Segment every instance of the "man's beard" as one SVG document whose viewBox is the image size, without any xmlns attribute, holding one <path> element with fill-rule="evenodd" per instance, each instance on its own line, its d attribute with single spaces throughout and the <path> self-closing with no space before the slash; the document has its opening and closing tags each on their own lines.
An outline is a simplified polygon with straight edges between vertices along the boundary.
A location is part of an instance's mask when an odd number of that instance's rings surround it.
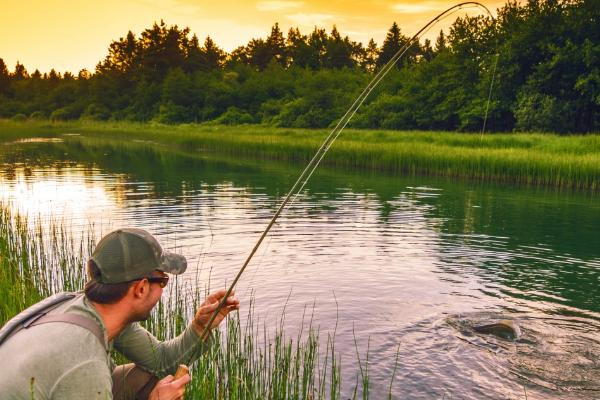
<svg viewBox="0 0 600 400">
<path fill-rule="evenodd" d="M 146 311 L 145 315 L 142 315 L 138 320 L 137 318 L 136 322 L 145 321 L 149 318 L 151 314 L 151 310 L 147 312 Z"/>
<path fill-rule="evenodd" d="M 142 310 L 135 313 L 131 315 L 130 319 L 130 323 L 136 322 L 145 321 L 150 317 L 151 313 L 151 312 L 154 307 L 149 308 L 151 309 L 146 310 Z"/>
</svg>

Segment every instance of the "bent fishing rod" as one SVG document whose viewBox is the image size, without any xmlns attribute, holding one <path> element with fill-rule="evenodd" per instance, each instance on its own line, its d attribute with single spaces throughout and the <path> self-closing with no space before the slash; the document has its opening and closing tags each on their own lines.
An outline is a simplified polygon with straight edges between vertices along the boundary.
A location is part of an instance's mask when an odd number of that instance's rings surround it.
<svg viewBox="0 0 600 400">
<path fill-rule="evenodd" d="M 396 63 L 419 38 L 421 34 L 425 32 L 442 19 L 464 8 L 481 8 L 493 19 L 493 15 L 486 6 L 478 2 L 462 2 L 447 9 L 432 19 L 410 38 L 376 74 L 355 100 L 325 139 L 313 157 L 295 182 L 274 214 L 240 269 L 213 313 L 200 336 L 201 342 L 206 338 L 215 319 L 227 301 L 237 283 L 256 252 L 278 218 L 290 201 L 293 203 L 312 175 L 331 146 L 372 91 L 394 66 Z"/>
</svg>

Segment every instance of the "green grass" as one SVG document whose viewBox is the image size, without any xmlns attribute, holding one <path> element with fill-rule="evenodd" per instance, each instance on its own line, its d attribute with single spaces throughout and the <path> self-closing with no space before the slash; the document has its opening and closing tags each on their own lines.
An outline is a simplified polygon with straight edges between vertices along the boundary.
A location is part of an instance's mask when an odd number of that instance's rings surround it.
<svg viewBox="0 0 600 400">
<path fill-rule="evenodd" d="M 83 255 L 88 254 L 91 241 L 89 237 L 76 244 L 71 240 L 67 239 L 65 230 L 55 224 L 44 230 L 42 223 L 29 227 L 26 219 L 17 216 L 13 217 L 9 211 L 0 204 L 0 299 L 0 326 L 21 310 L 38 301 L 56 292 L 63 291 L 80 290 L 85 279 L 81 268 L 73 268 L 83 264 Z"/>
<path fill-rule="evenodd" d="M 187 389 L 187 399 L 340 399 L 342 391 L 340 357 L 336 352 L 333 336 L 327 335 L 325 349 L 320 348 L 319 332 L 309 321 L 303 322 L 298 336 L 292 340 L 283 333 L 283 317 L 279 327 L 258 326 L 254 324 L 253 307 L 251 303 L 245 306 L 248 311 L 247 323 L 242 324 L 237 314 L 228 318 L 222 333 L 217 333 L 215 341 L 191 368 L 192 380 Z M 0 313 L 0 326 L 23 309 L 51 294 L 65 290 L 81 290 L 85 281 L 84 266 L 94 244 L 94 237 L 85 231 L 81 240 L 76 242 L 68 238 L 62 224 L 33 222 L 12 214 L 9 208 L 0 204 Z M 173 337 L 186 327 L 195 310 L 208 292 L 208 287 L 197 291 L 176 281 L 168 287 L 170 291 L 154 310 L 150 319 L 145 322 L 147 328 L 161 339 Z M 364 399 L 368 398 L 369 376 L 359 359 L 361 379 L 351 383 L 356 398 L 358 393 Z M 112 354 L 118 363 L 128 361 L 116 354 Z"/>
<path fill-rule="evenodd" d="M 517 133 L 484 135 L 444 132 L 410 132 L 363 130 L 345 130 L 324 159 L 324 164 L 334 167 L 380 171 L 402 174 L 433 175 L 541 186 L 578 189 L 594 192 L 600 190 L 600 135 L 568 136 Z M 18 138 L 42 136 L 58 136 L 65 133 L 78 133 L 110 139 L 146 141 L 190 151 L 209 152 L 246 157 L 289 161 L 306 163 L 329 131 L 323 130 L 289 129 L 253 125 L 243 126 L 193 125 L 188 124 L 172 126 L 124 122 L 75 122 L 69 123 L 19 122 L 0 120 L 0 142 Z"/>
</svg>

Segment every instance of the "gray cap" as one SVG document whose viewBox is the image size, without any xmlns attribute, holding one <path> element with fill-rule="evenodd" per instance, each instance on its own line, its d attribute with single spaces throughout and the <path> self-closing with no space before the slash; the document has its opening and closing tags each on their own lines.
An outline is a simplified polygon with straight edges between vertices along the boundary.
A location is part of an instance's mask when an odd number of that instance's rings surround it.
<svg viewBox="0 0 600 400">
<path fill-rule="evenodd" d="M 180 274 L 186 271 L 187 262 L 184 256 L 164 251 L 156 239 L 145 230 L 133 228 L 124 228 L 112 232 L 103 237 L 97 245 L 92 255 L 92 259 L 97 265 L 101 272 L 100 283 L 119 283 L 150 276 L 153 271 L 158 270 L 173 274 Z"/>
</svg>

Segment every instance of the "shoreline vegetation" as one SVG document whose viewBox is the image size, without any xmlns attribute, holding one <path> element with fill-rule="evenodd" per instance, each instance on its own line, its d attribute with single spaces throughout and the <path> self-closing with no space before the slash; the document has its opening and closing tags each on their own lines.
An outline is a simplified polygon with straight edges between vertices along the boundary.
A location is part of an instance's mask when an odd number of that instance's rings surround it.
<svg viewBox="0 0 600 400">
<path fill-rule="evenodd" d="M 187 398 L 244 399 L 342 399 L 341 358 L 335 347 L 335 333 L 320 338 L 318 328 L 314 327 L 308 309 L 296 338 L 287 337 L 283 331 L 284 313 L 276 326 L 259 326 L 251 303 L 246 305 L 248 315 L 243 323 L 239 314 L 229 317 L 220 332 L 215 334 L 215 343 L 191 367 L 192 380 L 186 389 Z M 92 230 L 83 233 L 79 241 L 69 236 L 61 223 L 29 219 L 12 213 L 8 205 L 0 203 L 0 299 L 0 327 L 25 308 L 50 295 L 62 291 L 82 290 L 85 280 L 84 265 L 93 247 L 94 241 Z M 160 339 L 170 338 L 184 330 L 209 288 L 192 288 L 174 279 L 163 299 L 143 324 Z M 356 351 L 358 370 L 355 382 L 346 382 L 345 388 L 353 393 L 352 398 L 369 399 L 368 350 L 365 362 L 357 347 Z M 129 362 L 116 352 L 113 357 L 118 364 Z"/>
<path fill-rule="evenodd" d="M 436 176 L 542 187 L 548 187 L 596 192 L 600 191 L 600 135 L 596 134 L 564 136 L 538 133 L 518 133 L 470 134 L 449 132 L 397 131 L 345 129 L 324 159 L 323 164 L 331 168 L 353 169 L 394 174 Z M 304 164 L 312 157 L 329 130 L 293 129 L 259 125 L 238 125 L 193 124 L 165 125 L 152 123 L 79 121 L 67 122 L 0 120 L 0 143 L 35 137 L 70 137 L 75 134 L 98 139 L 141 142 L 153 146 L 164 146 L 201 154 L 211 153 L 256 159 L 266 159 Z"/>
<path fill-rule="evenodd" d="M 286 34 L 276 22 L 267 37 L 254 39 L 230 52 L 225 52 L 209 36 L 203 41 L 188 28 L 159 21 L 141 32 L 123 31 L 123 36 L 112 41 L 93 71 L 28 71 L 18 60 L 12 69 L 0 57 L 0 118 L 69 120 L 126 121 L 176 123 L 262 124 L 293 128 L 326 128 L 340 118 L 367 84 L 405 44 L 410 43 L 405 53 L 369 95 L 350 123 L 350 127 L 361 129 L 430 130 L 478 132 L 484 124 L 489 131 L 549 131 L 563 133 L 590 133 L 600 131 L 600 107 L 599 84 L 600 32 L 597 28 L 600 10 L 594 0 L 538 0 L 525 2 L 508 1 L 496 10 L 496 18 L 484 16 L 481 8 L 472 16 L 463 15 L 462 11 L 445 21 L 452 24 L 433 40 L 420 37 L 410 42 L 412 34 L 394 21 L 380 45 L 372 39 L 365 43 L 357 42 L 339 31 L 334 23 L 330 30 L 315 26 L 312 32 L 303 32 L 292 26 Z M 440 28 L 434 24 L 431 34 Z"/>
</svg>

